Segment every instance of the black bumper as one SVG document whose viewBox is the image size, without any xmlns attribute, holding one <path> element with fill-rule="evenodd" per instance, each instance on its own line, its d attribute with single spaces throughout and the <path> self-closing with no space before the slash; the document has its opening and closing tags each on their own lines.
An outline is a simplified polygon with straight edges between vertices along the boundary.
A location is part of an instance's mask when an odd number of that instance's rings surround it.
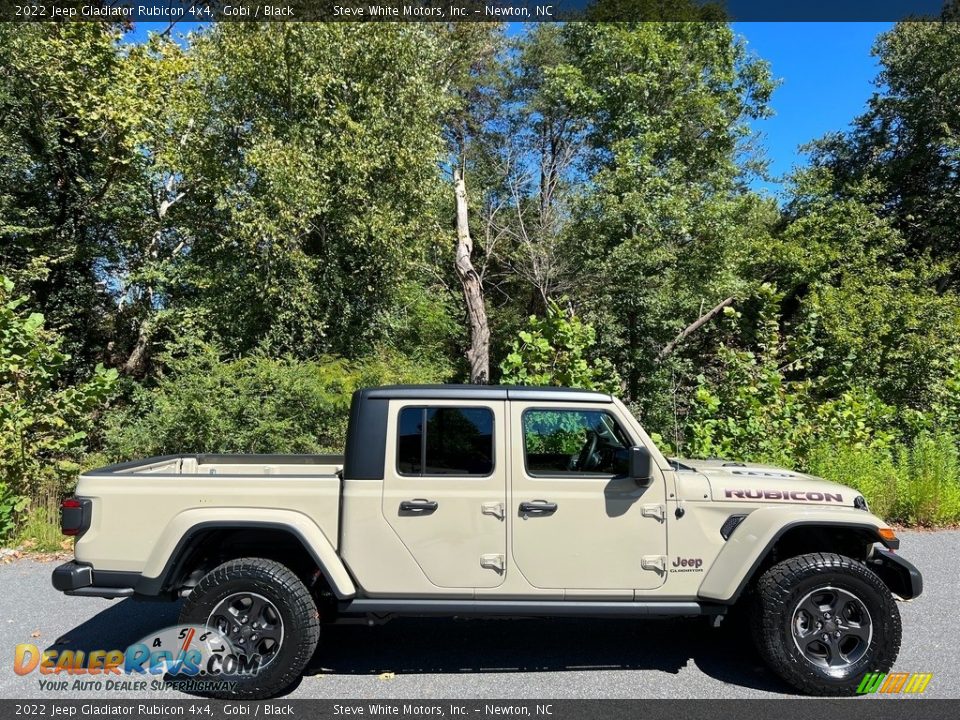
<svg viewBox="0 0 960 720">
<path fill-rule="evenodd" d="M 891 591 L 905 599 L 913 599 L 922 593 L 923 585 L 922 576 L 915 566 L 892 551 L 876 549 L 870 562 L 870 568 L 881 578 Z"/>
<path fill-rule="evenodd" d="M 68 595 L 113 598 L 128 597 L 133 595 L 135 582 L 139 577 L 139 573 L 107 572 L 96 572 L 88 565 L 81 564 L 76 561 L 70 561 L 59 566 L 53 571 L 51 580 L 54 588 Z"/>
</svg>

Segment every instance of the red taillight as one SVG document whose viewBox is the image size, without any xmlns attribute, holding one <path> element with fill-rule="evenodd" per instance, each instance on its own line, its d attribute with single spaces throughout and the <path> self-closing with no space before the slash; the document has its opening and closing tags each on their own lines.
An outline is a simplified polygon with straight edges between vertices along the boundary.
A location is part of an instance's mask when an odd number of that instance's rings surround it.
<svg viewBox="0 0 960 720">
<path fill-rule="evenodd" d="M 85 504 L 90 501 L 83 501 L 77 498 L 71 497 L 63 500 L 61 504 L 61 530 L 64 535 L 71 536 L 76 536 L 82 533 L 86 528 L 86 521 Z"/>
</svg>

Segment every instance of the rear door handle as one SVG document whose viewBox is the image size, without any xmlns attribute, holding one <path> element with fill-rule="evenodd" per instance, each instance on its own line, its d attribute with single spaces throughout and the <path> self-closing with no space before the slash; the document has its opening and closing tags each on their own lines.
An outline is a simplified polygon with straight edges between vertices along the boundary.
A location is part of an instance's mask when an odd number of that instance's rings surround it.
<svg viewBox="0 0 960 720">
<path fill-rule="evenodd" d="M 522 502 L 519 507 L 521 515 L 552 515 L 557 509 L 557 504 L 548 502 L 544 500 L 537 500 L 530 502 Z"/>
<path fill-rule="evenodd" d="M 399 508 L 400 515 L 429 515 L 436 511 L 438 507 L 438 502 L 418 498 L 413 500 L 401 501 Z"/>
</svg>

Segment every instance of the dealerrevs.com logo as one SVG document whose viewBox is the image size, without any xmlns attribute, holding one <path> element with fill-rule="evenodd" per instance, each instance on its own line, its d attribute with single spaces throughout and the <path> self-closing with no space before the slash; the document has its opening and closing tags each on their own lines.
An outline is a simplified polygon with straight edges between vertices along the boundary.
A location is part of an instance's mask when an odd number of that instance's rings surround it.
<svg viewBox="0 0 960 720">
<path fill-rule="evenodd" d="M 891 673 L 873 672 L 865 675 L 857 689 L 857 694 L 869 694 L 873 693 L 888 694 L 922 694 L 933 677 L 933 673 L 915 673 L 897 672 Z"/>
<path fill-rule="evenodd" d="M 238 651 L 233 644 L 218 632 L 201 626 L 181 625 L 167 628 L 148 636 L 124 649 L 58 650 L 54 648 L 43 650 L 32 644 L 16 645 L 14 656 L 14 672 L 19 675 L 37 674 L 40 690 L 52 692 L 69 692 L 80 691 L 113 692 L 170 689 L 198 692 L 234 690 L 237 678 L 257 675 L 263 663 L 262 656 Z"/>
</svg>

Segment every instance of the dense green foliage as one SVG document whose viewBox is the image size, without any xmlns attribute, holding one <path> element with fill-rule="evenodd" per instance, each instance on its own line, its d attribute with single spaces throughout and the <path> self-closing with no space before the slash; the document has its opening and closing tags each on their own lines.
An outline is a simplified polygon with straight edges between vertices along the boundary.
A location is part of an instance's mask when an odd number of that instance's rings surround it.
<svg viewBox="0 0 960 720">
<path fill-rule="evenodd" d="M 960 26 L 903 22 L 877 39 L 880 72 L 875 95 L 850 128 L 813 142 L 809 164 L 792 174 L 783 205 L 749 188 L 765 163 L 749 122 L 768 115 L 775 84 L 767 67 L 715 13 L 690 4 L 691 23 L 542 24 L 510 39 L 497 24 L 214 24 L 178 42 L 165 35 L 129 45 L 123 27 L 96 23 L 0 25 L 0 275 L 0 331 L 0 537 L 42 530 L 80 465 L 166 452 L 317 452 L 341 450 L 349 393 L 365 383 L 464 381 L 468 326 L 454 265 L 453 167 L 466 176 L 475 266 L 486 295 L 494 381 L 591 387 L 619 393 L 673 453 L 776 462 L 860 487 L 877 512 L 906 523 L 960 522 L 956 437 L 960 437 L 960 178 Z"/>
<path fill-rule="evenodd" d="M 117 375 L 117 370 L 106 370 L 98 364 L 90 379 L 60 387 L 57 377 L 70 358 L 61 350 L 62 338 L 46 328 L 43 314 L 24 312 L 25 297 L 12 297 L 13 281 L 0 276 L 0 536 L 7 535 L 13 530 L 20 515 L 29 510 L 42 511 L 54 515 L 56 498 L 66 489 L 78 470 L 94 413 L 111 394 Z"/>
<path fill-rule="evenodd" d="M 956 524 L 960 518 L 960 467 L 958 463 L 957 436 L 949 434 L 921 434 L 908 445 L 900 445 L 893 451 L 828 442 L 815 449 L 810 458 L 811 472 L 828 479 L 855 487 L 869 499 L 871 511 L 880 516 L 900 523 L 927 525 Z"/>
<path fill-rule="evenodd" d="M 617 394 L 619 388 L 619 379 L 611 363 L 606 359 L 589 357 L 595 346 L 595 332 L 592 326 L 585 324 L 570 311 L 565 311 L 557 302 L 550 300 L 544 318 L 530 317 L 527 327 L 521 331 L 501 365 L 501 382 L 505 384 L 576 387 Z"/>
<path fill-rule="evenodd" d="M 106 423 L 103 453 L 110 462 L 143 456 L 200 452 L 233 453 L 343 453 L 350 397 L 357 388 L 374 385 L 436 381 L 435 371 L 388 352 L 356 362 L 334 357 L 321 357 L 311 361 L 298 361 L 290 357 L 272 358 L 260 353 L 233 360 L 224 359 L 220 351 L 206 345 L 180 357 L 170 357 L 165 364 L 169 371 L 150 388 L 137 387 L 128 406 L 112 414 Z"/>
</svg>

